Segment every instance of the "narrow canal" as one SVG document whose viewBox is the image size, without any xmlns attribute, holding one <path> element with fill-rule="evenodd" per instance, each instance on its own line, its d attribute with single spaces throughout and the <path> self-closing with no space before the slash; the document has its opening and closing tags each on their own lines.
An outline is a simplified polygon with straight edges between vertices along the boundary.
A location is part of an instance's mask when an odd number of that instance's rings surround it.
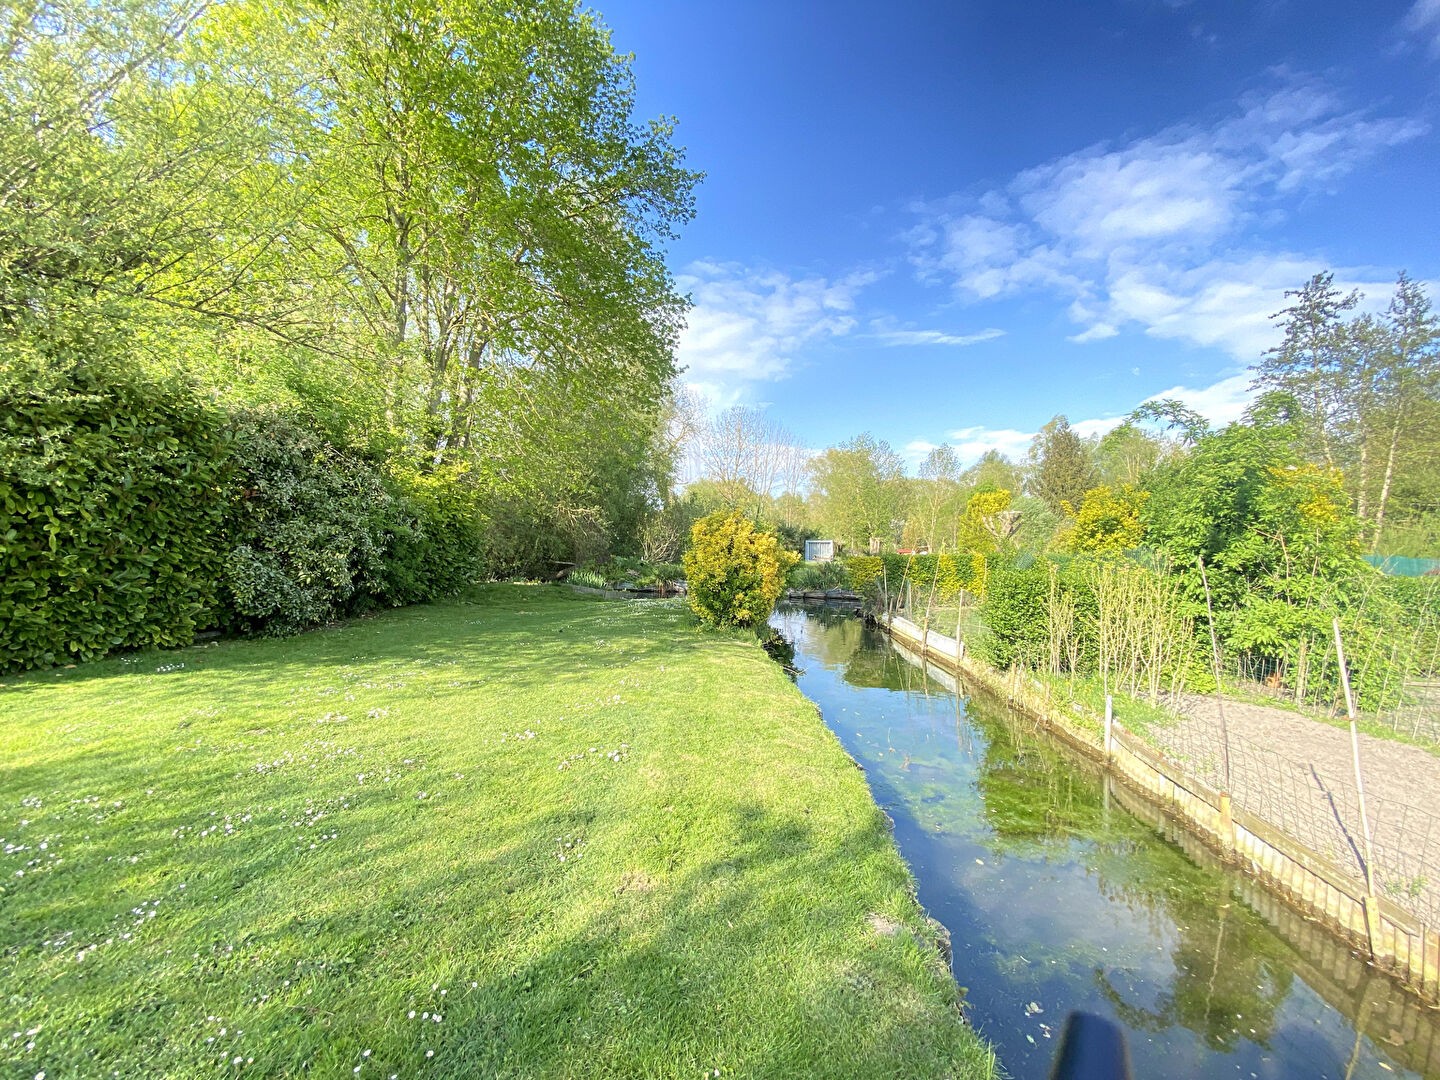
<svg viewBox="0 0 1440 1080">
<path fill-rule="evenodd" d="M 865 770 L 876 801 L 894 818 L 896 839 L 918 882 L 920 902 L 953 934 L 953 967 L 974 1024 L 996 1047 L 1004 1068 L 1018 1080 L 1046 1077 L 1067 1012 L 1080 1008 L 1113 1018 L 1126 1028 L 1136 1078 L 1440 1078 L 1440 1013 L 1374 971 L 1343 944 L 1212 858 L 1140 800 L 1073 757 L 1001 704 L 956 694 L 951 676 L 906 654 L 848 613 L 790 606 L 778 610 L 771 623 L 794 645 L 798 684 Z"/>
</svg>

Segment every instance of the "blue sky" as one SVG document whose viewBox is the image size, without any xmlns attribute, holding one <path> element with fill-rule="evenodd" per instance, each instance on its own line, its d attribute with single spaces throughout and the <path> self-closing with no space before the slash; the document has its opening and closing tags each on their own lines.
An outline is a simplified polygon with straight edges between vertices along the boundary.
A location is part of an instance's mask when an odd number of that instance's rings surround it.
<svg viewBox="0 0 1440 1080">
<path fill-rule="evenodd" d="M 897 3 L 603 0 L 599 10 L 620 50 L 634 52 L 641 115 L 673 114 L 691 166 L 706 172 L 696 219 L 670 248 L 671 267 L 696 303 L 680 348 L 687 379 L 719 405 L 762 405 L 807 445 L 821 448 L 868 429 L 916 462 L 929 446 L 948 441 L 971 459 L 989 445 L 1017 455 L 1040 424 L 1062 411 L 1082 431 L 1099 431 L 1150 396 L 1180 396 L 1221 423 L 1243 410 L 1249 366 L 1277 337 L 1268 316 L 1284 305 L 1283 293 L 1324 268 L 1383 308 L 1399 269 L 1429 283 L 1440 281 L 1440 0 L 1392 2 L 1115 0 Z"/>
</svg>

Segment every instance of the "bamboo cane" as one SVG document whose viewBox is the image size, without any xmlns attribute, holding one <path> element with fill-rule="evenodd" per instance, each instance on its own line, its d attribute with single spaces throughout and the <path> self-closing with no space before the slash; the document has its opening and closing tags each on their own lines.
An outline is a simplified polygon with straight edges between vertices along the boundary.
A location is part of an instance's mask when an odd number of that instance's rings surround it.
<svg viewBox="0 0 1440 1080">
<path fill-rule="evenodd" d="M 1222 756 L 1226 793 L 1231 789 L 1231 772 L 1228 742 L 1228 728 L 1225 715 L 1221 679 L 1221 662 L 1210 591 L 1203 556 L 1196 555 L 1205 592 L 1210 636 L 1212 644 L 1212 659 L 1216 684 L 1216 702 L 1221 730 L 1222 742 Z"/>
</svg>

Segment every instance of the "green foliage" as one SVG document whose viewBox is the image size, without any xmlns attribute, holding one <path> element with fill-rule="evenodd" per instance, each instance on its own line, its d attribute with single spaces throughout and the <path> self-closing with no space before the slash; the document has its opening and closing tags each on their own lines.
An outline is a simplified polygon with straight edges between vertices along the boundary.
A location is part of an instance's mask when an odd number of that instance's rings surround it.
<svg viewBox="0 0 1440 1080">
<path fill-rule="evenodd" d="M 835 589 L 847 589 L 851 586 L 849 576 L 844 565 L 838 561 L 828 562 L 799 562 L 790 571 L 787 577 L 787 587 L 794 590 L 812 592 L 828 591 Z"/>
<path fill-rule="evenodd" d="M 276 409 L 332 442 L 333 484 L 311 470 L 273 522 L 322 521 L 316 537 L 283 536 L 284 559 L 250 533 L 231 546 L 229 595 L 241 606 L 233 625 L 304 626 L 362 603 L 396 603 L 445 593 L 471 579 L 482 555 L 493 570 L 532 573 L 618 549 L 671 560 L 675 551 L 642 551 L 647 511 L 667 501 L 676 448 L 665 436 L 665 411 L 684 306 L 664 262 L 664 240 L 691 216 L 694 184 L 668 119 L 647 123 L 636 115 L 632 69 L 596 16 L 567 4 L 478 5 L 443 2 L 415 10 L 366 1 L 338 6 L 295 0 L 181 7 L 152 0 L 56 1 L 0 11 L 0 35 L 8 44 L 0 75 L 0 357 L 35 351 L 184 377 L 220 406 Z M 340 505 L 357 510 L 347 555 Z"/>
<path fill-rule="evenodd" d="M 1046 561 L 1038 560 L 1023 568 L 1013 562 L 997 560 L 989 569 L 986 596 L 980 607 L 980 614 L 986 628 L 978 649 L 982 657 L 1001 669 L 1016 666 L 1037 667 L 1048 661 L 1047 603 L 1049 592 L 1049 577 Z"/>
<path fill-rule="evenodd" d="M 1060 513 L 1065 503 L 1077 504 L 1085 491 L 1095 486 L 1098 479 L 1098 472 L 1093 460 L 1093 447 L 1073 431 L 1064 415 L 1057 415 L 1036 434 L 1029 451 L 1031 467 L 1028 483 L 1029 492 L 1041 500 L 1053 512 Z"/>
<path fill-rule="evenodd" d="M 114 649 L 189 644 L 196 631 L 215 624 L 224 505 L 219 494 L 227 478 L 226 444 L 219 417 L 181 387 L 77 362 L 49 364 L 10 357 L 0 368 L 0 671 L 97 658 Z"/>
<path fill-rule="evenodd" d="M 1140 512 L 1149 494 L 1126 483 L 1114 488 L 1108 485 L 1101 485 L 1086 492 L 1079 508 L 1074 510 L 1067 502 L 1063 508 L 1074 517 L 1074 522 L 1057 537 L 1057 544 L 1061 549 L 1077 553 L 1118 553 L 1131 550 L 1139 546 L 1145 534 Z"/>
<path fill-rule="evenodd" d="M 958 525 L 958 545 L 961 550 L 986 555 L 1012 548 L 1011 541 L 1019 522 L 1019 515 L 1012 510 L 1012 493 L 1007 489 L 989 488 L 974 492 L 966 502 L 965 509 Z"/>
<path fill-rule="evenodd" d="M 877 602 L 882 587 L 888 587 L 892 597 L 902 594 L 908 582 L 911 595 L 917 605 L 953 603 L 964 590 L 978 594 L 983 587 L 985 575 L 985 559 L 972 553 L 917 555 L 901 555 L 892 553 L 881 556 L 851 556 L 842 560 L 849 588 L 872 603 Z"/>
<path fill-rule="evenodd" d="M 903 462 L 886 441 L 863 434 L 818 454 L 811 462 L 812 497 L 816 506 L 817 522 L 822 533 L 848 544 L 852 550 L 864 550 L 872 536 L 893 543 L 896 522 L 904 519 L 910 492 L 903 471 Z"/>
<path fill-rule="evenodd" d="M 1187 598 L 1199 604 L 1205 601 L 1196 559 L 1205 558 L 1218 619 L 1225 618 L 1253 594 L 1295 599 L 1346 578 L 1359 579 L 1369 572 L 1359 555 L 1358 526 L 1335 472 L 1304 463 L 1296 453 L 1297 430 L 1283 398 L 1263 398 L 1251 422 L 1238 423 L 1201 439 L 1189 456 L 1158 471 L 1140 515 L 1150 542 L 1169 558 L 1185 582 Z"/>
<path fill-rule="evenodd" d="M 595 565 L 612 584 L 626 584 L 645 587 L 676 582 L 684 579 L 684 568 L 678 563 L 650 562 L 633 556 L 615 556 L 602 564 Z"/>
<path fill-rule="evenodd" d="M 843 567 L 849 589 L 862 597 L 873 600 L 878 591 L 884 570 L 884 564 L 880 556 L 848 556 L 836 561 Z"/>
<path fill-rule="evenodd" d="M 412 578 L 427 558 L 408 544 L 419 543 L 425 525 L 409 514 L 407 504 L 388 491 L 382 472 L 368 461 L 334 447 L 319 435 L 277 412 L 260 411 L 238 417 L 234 433 L 234 457 L 240 491 L 231 511 L 223 579 L 230 615 L 238 627 L 273 633 L 293 633 L 380 603 L 388 588 L 418 589 Z M 388 573 L 384 558 L 392 535 L 408 532 L 406 554 L 394 575 Z"/>
<path fill-rule="evenodd" d="M 801 524 L 794 521 L 774 520 L 772 529 L 780 543 L 787 549 L 803 556 L 807 540 L 818 538 L 818 530 L 807 524 Z M 785 500 L 783 499 L 774 501 L 779 504 Z"/>
<path fill-rule="evenodd" d="M 443 466 L 428 474 L 408 467 L 393 471 L 388 484 L 398 503 L 385 556 L 380 593 L 388 604 L 397 605 L 426 601 L 456 593 L 478 581 L 484 572 L 486 539 L 483 516 L 474 484 L 469 481 L 467 466 Z"/>
<path fill-rule="evenodd" d="M 757 531 L 753 523 L 736 512 L 721 511 L 698 520 L 692 528 L 692 546 L 683 556 L 690 607 L 704 623 L 714 626 L 750 626 L 765 622 L 784 588 L 786 574 L 799 558 L 782 547 L 773 534 Z"/>
<path fill-rule="evenodd" d="M 571 570 L 567 576 L 566 580 L 573 584 L 595 589 L 605 589 L 608 583 L 605 575 L 596 569 L 585 567 L 578 567 Z"/>
<path fill-rule="evenodd" d="M 642 563 L 634 579 L 635 583 L 642 587 L 658 587 L 664 590 L 685 579 L 685 570 L 683 564 L 673 563 Z"/>
<path fill-rule="evenodd" d="M 937 602 L 948 603 L 956 599 L 962 590 L 971 588 L 976 582 L 975 560 L 969 554 L 955 555 L 946 553 L 914 556 L 888 555 L 883 557 L 887 577 L 893 591 L 902 586 L 907 579 L 917 603 L 928 601 L 932 597 Z"/>
</svg>

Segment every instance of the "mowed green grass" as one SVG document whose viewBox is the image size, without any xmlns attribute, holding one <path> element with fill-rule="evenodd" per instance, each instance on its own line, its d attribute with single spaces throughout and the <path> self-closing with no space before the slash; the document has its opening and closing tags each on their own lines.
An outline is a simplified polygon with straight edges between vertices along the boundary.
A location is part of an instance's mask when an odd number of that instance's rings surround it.
<svg viewBox="0 0 1440 1080">
<path fill-rule="evenodd" d="M 859 773 L 811 706 L 751 639 L 700 631 L 678 603 L 595 601 L 553 587 L 493 586 L 468 601 L 408 609 L 288 640 L 233 642 L 5 679 L 0 697 L 0 1071 L 6 1076 L 569 1077 L 988 1076 L 992 1059 L 956 1011 L 957 992 L 910 891 L 910 878 Z"/>
</svg>

